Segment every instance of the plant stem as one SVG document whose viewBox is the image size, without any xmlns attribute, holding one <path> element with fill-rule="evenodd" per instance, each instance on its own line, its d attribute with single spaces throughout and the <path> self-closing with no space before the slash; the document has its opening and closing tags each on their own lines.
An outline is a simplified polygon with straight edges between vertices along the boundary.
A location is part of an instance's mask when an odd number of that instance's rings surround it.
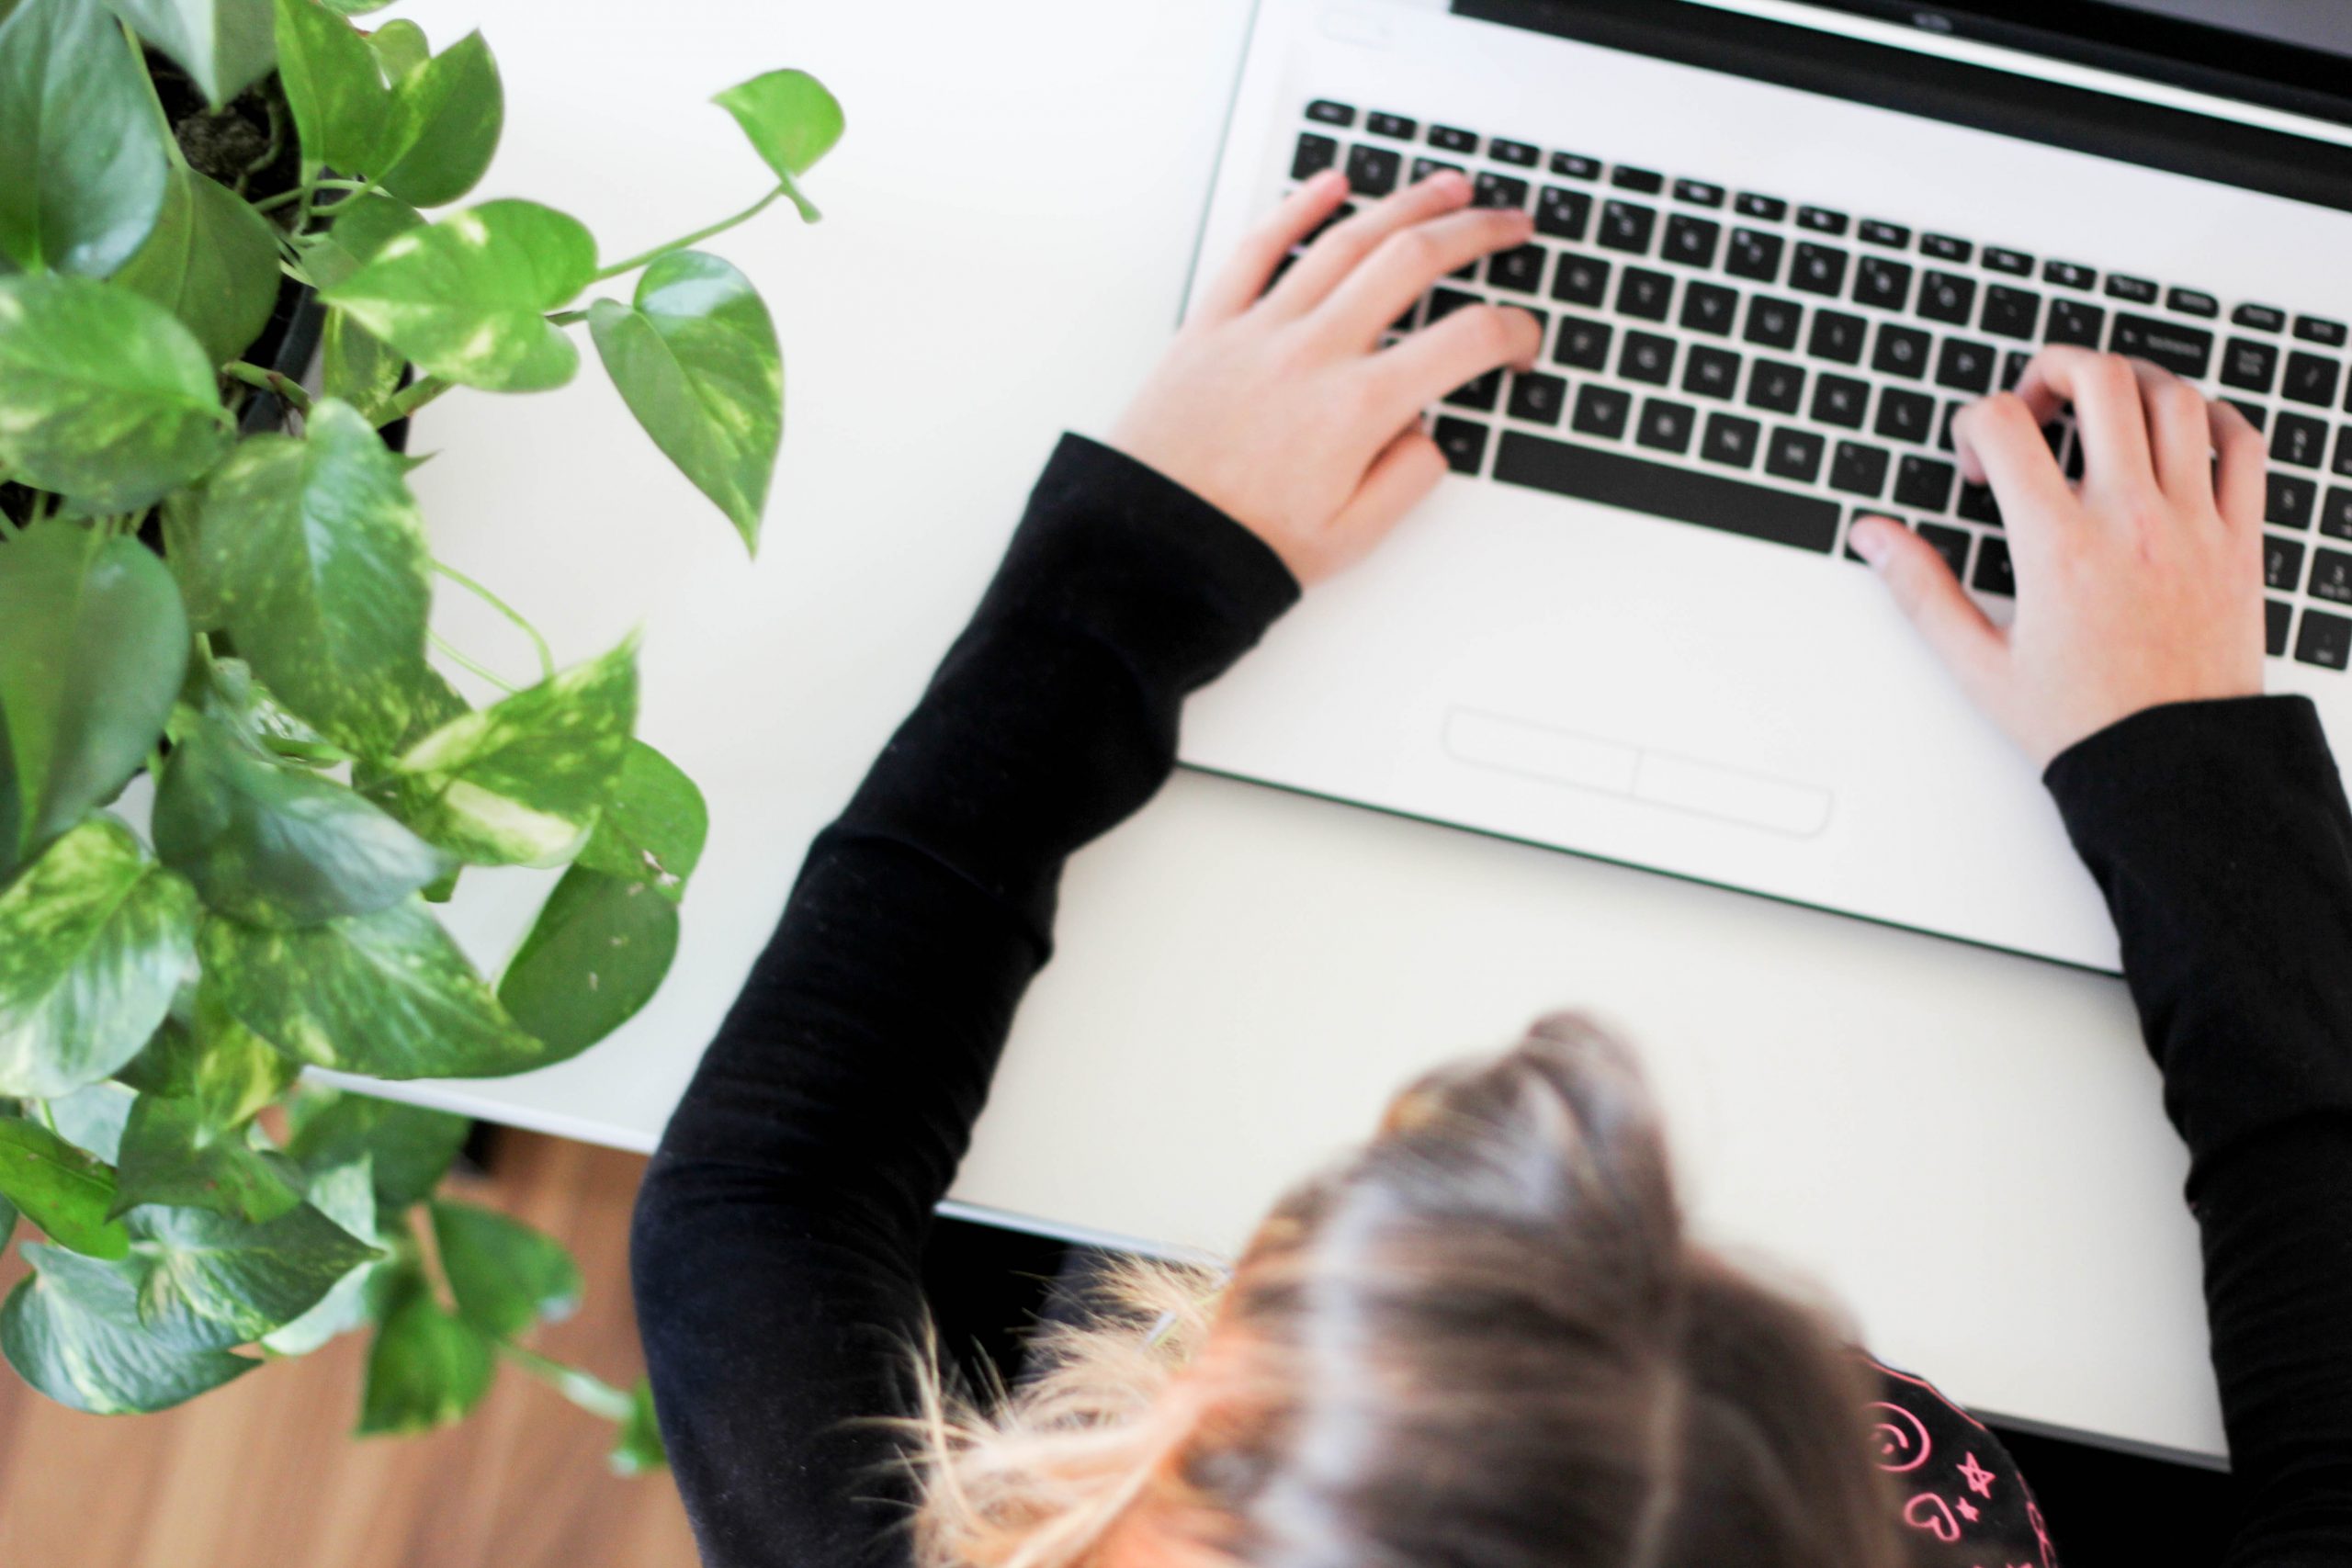
<svg viewBox="0 0 2352 1568">
<path fill-rule="evenodd" d="M 392 400 L 389 416 L 380 423 L 389 423 L 408 416 L 449 390 L 452 384 L 436 377 L 428 376 L 414 382 Z"/>
<path fill-rule="evenodd" d="M 233 379 L 276 395 L 306 415 L 311 407 L 309 393 L 298 384 L 277 372 L 238 360 L 223 367 L 223 372 Z"/>
<path fill-rule="evenodd" d="M 427 632 L 432 646 L 454 662 L 508 694 L 513 694 L 520 689 L 466 655 L 436 632 Z"/>
<path fill-rule="evenodd" d="M 18 536 L 21 531 L 17 524 L 6 516 L 5 512 L 0 512 L 0 541 L 13 540 Z"/>
<path fill-rule="evenodd" d="M 786 194 L 786 187 L 781 184 L 746 209 L 718 222 L 605 268 L 594 275 L 591 282 L 601 282 L 635 270 L 672 252 L 691 246 L 742 223 L 756 216 Z"/>
<path fill-rule="evenodd" d="M 545 318 L 551 326 L 567 327 L 586 319 L 590 312 L 585 308 L 550 313 Z"/>
<path fill-rule="evenodd" d="M 605 1418 L 624 1423 L 631 1415 L 634 1403 L 631 1396 L 585 1371 L 569 1366 L 503 1339 L 498 1344 L 499 1352 L 531 1374 L 541 1379 L 582 1408 Z"/>
<path fill-rule="evenodd" d="M 536 649 L 544 679 L 551 679 L 556 672 L 549 645 L 532 623 L 483 584 L 435 558 L 432 564 L 437 572 L 471 592 L 523 631 L 531 640 Z"/>
</svg>

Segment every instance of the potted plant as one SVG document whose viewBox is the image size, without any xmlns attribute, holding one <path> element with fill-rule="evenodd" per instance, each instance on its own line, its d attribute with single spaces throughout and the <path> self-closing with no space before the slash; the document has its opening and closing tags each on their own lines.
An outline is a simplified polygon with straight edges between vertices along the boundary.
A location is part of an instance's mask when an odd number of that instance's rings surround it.
<svg viewBox="0 0 2352 1568">
<path fill-rule="evenodd" d="M 385 1078 L 507 1075 L 576 1055 L 639 1010 L 666 973 L 707 819 L 692 781 L 634 735 L 634 641 L 560 671 L 537 631 L 540 680 L 475 708 L 435 670 L 429 649 L 499 684 L 428 629 L 436 579 L 517 614 L 429 554 L 398 444 L 406 416 L 455 385 L 511 393 L 558 388 L 579 368 L 578 327 L 654 442 L 754 547 L 782 429 L 782 361 L 765 305 L 738 269 L 695 246 L 783 198 L 815 219 L 797 183 L 841 135 L 840 106 L 806 73 L 773 71 L 718 95 L 774 177 L 758 202 L 694 235 L 609 265 L 574 218 L 524 199 L 456 208 L 489 168 L 504 117 L 498 66 L 479 33 L 435 52 L 414 23 L 355 24 L 381 0 L 0 0 L 0 1247 L 13 1235 L 32 1269 L 0 1308 L 0 1352 L 33 1387 L 77 1409 L 119 1414 L 167 1407 L 350 1329 L 373 1327 L 360 1430 L 417 1431 L 464 1415 L 504 1354 L 622 1427 L 617 1467 L 659 1461 L 649 1401 L 524 1349 L 521 1336 L 578 1298 L 578 1271 L 555 1242 L 490 1211 L 433 1197 L 466 1128 L 458 1118 L 297 1084 L 306 1065 Z M 433 915 L 465 865 L 568 866 L 494 984 L 478 974 Z M 628 297 L 582 297 L 633 275 Z"/>
</svg>

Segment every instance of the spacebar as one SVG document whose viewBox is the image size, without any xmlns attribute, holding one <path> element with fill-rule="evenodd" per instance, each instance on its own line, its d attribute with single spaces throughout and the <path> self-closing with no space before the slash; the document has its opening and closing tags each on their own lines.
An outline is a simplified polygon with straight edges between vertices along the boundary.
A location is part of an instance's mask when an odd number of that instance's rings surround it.
<svg viewBox="0 0 2352 1568">
<path fill-rule="evenodd" d="M 1502 438 L 1492 472 L 1497 479 L 1822 553 L 1828 553 L 1835 545 L 1841 511 L 1836 503 L 1714 475 L 1661 465 L 1617 454 L 1510 431 Z"/>
</svg>

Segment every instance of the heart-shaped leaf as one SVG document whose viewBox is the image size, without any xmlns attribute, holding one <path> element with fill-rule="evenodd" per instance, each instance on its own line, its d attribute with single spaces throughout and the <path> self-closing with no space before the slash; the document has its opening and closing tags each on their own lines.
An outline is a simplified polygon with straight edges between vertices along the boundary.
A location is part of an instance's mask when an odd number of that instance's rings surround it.
<svg viewBox="0 0 2352 1568">
<path fill-rule="evenodd" d="M 458 1421 L 477 1405 L 488 1389 L 493 1370 L 493 1343 L 468 1323 L 441 1310 L 420 1277 L 394 1292 L 394 1303 L 370 1347 L 357 1435 L 396 1435 L 425 1431 Z"/>
<path fill-rule="evenodd" d="M 330 209 L 331 222 L 324 237 L 306 241 L 305 266 L 321 288 L 330 288 L 347 279 L 397 234 L 424 226 L 425 219 L 410 205 L 379 192 L 370 192 L 348 198 Z M 343 318 L 342 312 L 330 312 L 330 322 Z"/>
<path fill-rule="evenodd" d="M 132 1090 L 121 1083 L 110 1080 L 91 1084 L 70 1094 L 44 1100 L 44 1111 L 57 1132 L 72 1145 L 109 1162 L 118 1158 L 120 1140 L 136 1097 Z"/>
<path fill-rule="evenodd" d="M 370 1164 L 379 1198 L 385 1206 L 405 1207 L 430 1195 L 465 1143 L 472 1123 L 460 1116 L 358 1093 L 306 1088 L 292 1104 L 288 1152 L 314 1174 L 366 1157 Z"/>
<path fill-rule="evenodd" d="M 128 1255 L 130 1236 L 114 1215 L 118 1186 L 116 1173 L 103 1161 L 30 1120 L 0 1115 L 0 1193 L 55 1242 L 76 1252 L 99 1258 L 119 1258 Z"/>
<path fill-rule="evenodd" d="M 10 848 L 26 853 L 77 823 L 93 807 L 113 797 L 155 747 L 184 677 L 189 650 L 189 630 L 168 570 L 138 543 L 61 521 L 33 528 L 0 548 L 0 722 L 14 762 L 20 821 L 18 839 L 0 847 L 0 862 L 13 860 Z"/>
<path fill-rule="evenodd" d="M 383 908 L 443 876 L 455 862 L 352 790 L 305 770 L 279 765 L 219 717 L 200 718 L 178 741 L 156 794 L 152 833 L 159 858 L 189 879 L 209 908 L 258 925 L 305 925 Z"/>
<path fill-rule="evenodd" d="M 436 1199 L 430 1206 L 437 1252 L 460 1316 L 493 1338 L 514 1338 L 539 1321 L 560 1321 L 576 1310 L 583 1289 L 578 1268 L 563 1247 L 552 1237 L 496 1212 L 466 1203 Z"/>
<path fill-rule="evenodd" d="M 54 1097 L 107 1077 L 138 1054 L 169 1010 L 173 995 L 190 967 L 196 902 L 192 888 L 175 874 L 146 861 L 127 829 L 99 817 L 58 838 L 0 897 L 0 1095 L 28 1098 Z"/>
<path fill-rule="evenodd" d="M 728 516 L 753 550 L 782 435 L 784 383 L 781 355 L 769 312 L 746 276 L 726 261 L 699 252 L 675 252 L 655 260 L 639 278 L 633 307 L 601 299 L 591 307 L 590 323 L 601 360 L 632 412 L 662 452 Z"/>
<path fill-rule="evenodd" d="M 164 1343 L 182 1350 L 218 1349 L 253 1342 L 307 1313 L 351 1268 L 381 1256 L 304 1201 L 261 1224 L 197 1208 L 149 1206 L 132 1211 L 126 1222 L 131 1236 L 130 1257 L 120 1266 L 136 1279 L 138 1320 Z"/>
<path fill-rule="evenodd" d="M 0 459 L 23 483 L 74 497 L 96 512 L 133 511 L 204 474 L 230 446 L 232 426 L 206 348 L 169 310 L 132 290 L 64 275 L 37 275 L 0 279 Z"/>
<path fill-rule="evenodd" d="M 276 0 L 275 34 L 282 87 L 295 118 L 305 170 L 314 172 L 323 165 L 349 173 L 373 172 L 390 113 L 390 95 L 369 46 L 348 22 L 313 0 Z"/>
<path fill-rule="evenodd" d="M 136 1277 L 127 1267 L 82 1258 L 61 1248 L 27 1244 L 20 1250 L 38 1270 L 19 1282 L 0 1311 L 0 1349 L 25 1382 L 58 1403 L 85 1413 L 110 1415 L 153 1412 L 173 1406 L 225 1383 L 262 1364 L 256 1359 L 220 1350 L 187 1350 L 163 1343 L 138 1318 Z"/>
<path fill-rule="evenodd" d="M 116 276 L 114 280 L 166 308 L 194 333 L 214 366 L 238 359 L 268 323 L 278 294 L 281 276 L 276 235 L 266 220 L 242 197 L 198 172 L 175 167 L 162 214 L 146 242 Z"/>
<path fill-rule="evenodd" d="M 54 269 L 99 278 L 110 275 L 139 249 L 162 211 L 172 161 L 165 130 L 140 57 L 111 13 L 88 0 L 24 0 L 0 22 L 0 254 L 28 272 Z M 10 377 L 0 366 L 0 389 Z"/>
<path fill-rule="evenodd" d="M 239 649 L 274 694 L 326 735 L 363 754 L 387 755 L 407 731 L 424 660 L 431 570 L 420 517 L 397 461 L 361 413 L 341 402 L 322 400 L 311 409 L 304 439 L 266 434 L 246 439 L 207 485 L 198 539 L 206 568 Z"/>
<path fill-rule="evenodd" d="M 515 1027 L 459 950 L 419 900 L 411 899 L 369 915 L 291 930 L 259 929 L 213 916 L 204 921 L 198 941 L 207 979 L 239 1020 L 281 1051 L 309 1064 L 389 1078 L 503 1076 L 544 1065 L 554 1058 L 545 1046 Z"/>
<path fill-rule="evenodd" d="M 391 239 L 356 273 L 321 296 L 434 376 L 492 390 L 540 390 L 565 384 L 576 371 L 579 354 L 568 336 L 544 318 L 570 302 L 592 279 L 596 268 L 594 241 L 578 220 L 534 202 L 501 199 L 479 205 Z"/>
<path fill-rule="evenodd" d="M 626 757 L 638 699 L 634 637 L 611 652 L 478 711 L 462 715 L 414 743 L 397 761 L 395 809 L 422 836 L 475 863 L 559 864 L 579 851 Z"/>
<path fill-rule="evenodd" d="M 559 1058 L 574 1055 L 604 1038 L 638 1012 L 655 995 L 673 959 L 680 931 L 676 907 L 644 883 L 624 880 L 575 865 L 559 881 L 500 981 L 499 998 L 517 1024 L 549 1046 Z"/>
<path fill-rule="evenodd" d="M 814 77 L 802 71 L 788 69 L 767 73 L 721 92 L 713 100 L 733 116 L 763 161 L 775 171 L 805 220 L 814 221 L 818 214 L 798 190 L 797 180 L 837 143 L 845 126 L 839 100 Z"/>
<path fill-rule="evenodd" d="M 300 1316 L 263 1337 L 261 1343 L 268 1351 L 286 1356 L 304 1355 L 368 1320 L 368 1289 L 373 1275 L 397 1266 L 383 1259 L 370 1259 L 351 1269 L 318 1303 Z M 369 1157 L 364 1154 L 350 1161 L 323 1170 L 310 1179 L 306 1194 L 311 1204 L 349 1234 L 372 1247 L 382 1247 Z"/>
<path fill-rule="evenodd" d="M 141 1093 L 134 1104 L 119 1148 L 115 1210 L 117 1214 L 146 1203 L 199 1208 L 255 1224 L 274 1219 L 303 1201 L 302 1191 L 288 1172 L 299 1177 L 300 1168 L 253 1147 L 243 1129 L 223 1129 L 209 1125 L 195 1101 Z"/>
<path fill-rule="evenodd" d="M 673 902 L 682 900 L 686 882 L 699 860 L 707 832 L 707 809 L 697 785 L 668 758 L 642 740 L 632 740 L 617 777 L 577 864 L 627 880 L 647 883 Z"/>
<path fill-rule="evenodd" d="M 117 13 L 146 41 L 179 64 L 217 109 L 269 72 L 277 61 L 272 0 L 108 0 Z"/>
<path fill-rule="evenodd" d="M 396 91 L 402 79 L 423 67 L 431 56 L 430 45 L 424 31 L 414 22 L 403 17 L 386 21 L 365 35 L 368 46 L 374 53 L 384 76 Z"/>
<path fill-rule="evenodd" d="M 286 1091 L 299 1075 L 299 1066 L 231 1017 L 213 993 L 199 983 L 189 1020 L 169 1019 L 141 1054 L 117 1075 L 120 1080 L 143 1093 L 190 1101 L 202 1127 L 219 1132 L 241 1127 Z"/>
<path fill-rule="evenodd" d="M 492 160 L 503 127 L 503 86 L 493 57 L 478 31 L 396 79 L 379 161 L 385 164 L 379 177 L 383 190 L 415 206 L 438 206 L 459 199 L 480 181 Z"/>
</svg>

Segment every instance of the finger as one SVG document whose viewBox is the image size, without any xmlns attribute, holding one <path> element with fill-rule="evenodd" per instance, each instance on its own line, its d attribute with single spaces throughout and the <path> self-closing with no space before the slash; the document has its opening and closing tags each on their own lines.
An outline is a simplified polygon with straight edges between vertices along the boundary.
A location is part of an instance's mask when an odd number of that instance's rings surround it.
<svg viewBox="0 0 2352 1568">
<path fill-rule="evenodd" d="M 1482 255 L 1524 242 L 1532 235 L 1532 219 L 1524 210 L 1484 209 L 1453 212 L 1391 232 L 1341 280 L 1312 315 L 1337 341 L 1368 345 L 1442 278 Z"/>
<path fill-rule="evenodd" d="M 1471 199 L 1472 186 L 1466 176 L 1449 169 L 1408 186 L 1338 224 L 1313 244 L 1276 288 L 1270 299 L 1278 310 L 1294 317 L 1315 307 L 1391 235 L 1463 208 Z"/>
<path fill-rule="evenodd" d="M 2085 455 L 2086 485 L 2127 493 L 2136 488 L 2155 488 L 2146 414 L 2137 377 L 2125 358 L 2071 346 L 2046 347 L 2029 366 L 2017 391 L 2041 423 L 2053 416 L 2059 404 L 2074 404 L 2078 441 Z"/>
<path fill-rule="evenodd" d="M 1262 295 L 1284 256 L 1343 203 L 1349 188 L 1345 175 L 1327 168 L 1298 187 L 1273 212 L 1249 233 L 1204 293 L 1194 319 L 1215 321 L 1230 319 L 1249 309 Z"/>
<path fill-rule="evenodd" d="M 1544 330 L 1530 312 L 1507 306 L 1483 305 L 1458 309 L 1435 324 L 1374 355 L 1364 369 L 1371 381 L 1371 417 L 1385 429 L 1413 419 L 1422 409 L 1485 373 L 1506 366 L 1530 369 L 1542 347 Z"/>
<path fill-rule="evenodd" d="M 2075 499 L 2041 431 L 2042 419 L 2018 394 L 1996 394 L 1962 409 L 1953 422 L 1953 434 L 1962 471 L 1971 482 L 1992 485 L 2012 534 L 2021 540 L 2036 537 L 2038 520 L 2067 516 L 2075 506 Z"/>
<path fill-rule="evenodd" d="M 2268 452 L 2265 438 L 2240 410 L 2224 400 L 2211 401 L 2208 412 L 2212 447 L 2219 456 L 2214 479 L 2216 502 L 2225 524 L 2237 530 L 2258 529 L 2267 512 Z"/>
<path fill-rule="evenodd" d="M 2211 502 L 2215 497 L 2213 423 L 2207 399 L 2199 391 L 2168 370 L 2144 360 L 2128 360 L 2138 382 L 2156 479 L 2165 496 L 2181 502 Z"/>
<path fill-rule="evenodd" d="M 1328 528 L 1328 551 L 1318 564 L 1324 576 L 1362 557 L 1381 542 L 1411 510 L 1432 491 L 1449 468 L 1445 458 L 1432 438 L 1416 423 L 1396 436 L 1375 459 L 1354 494 Z"/>
<path fill-rule="evenodd" d="M 1913 532 L 1888 518 L 1858 519 L 1849 536 L 1853 548 L 1872 567 L 1901 610 L 1975 703 L 1989 709 L 1996 705 L 2007 663 L 2007 641 L 1963 590 L 1941 554 Z"/>
</svg>

